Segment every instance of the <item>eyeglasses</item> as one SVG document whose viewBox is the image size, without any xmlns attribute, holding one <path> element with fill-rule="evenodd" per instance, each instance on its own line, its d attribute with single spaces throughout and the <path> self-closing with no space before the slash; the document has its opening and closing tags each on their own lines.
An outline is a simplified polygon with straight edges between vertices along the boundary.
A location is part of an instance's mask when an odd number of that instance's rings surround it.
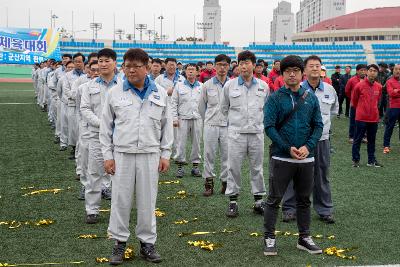
<svg viewBox="0 0 400 267">
<path fill-rule="evenodd" d="M 90 69 L 91 72 L 99 72 L 99 68 L 95 68 L 97 69 Z"/>
<path fill-rule="evenodd" d="M 128 70 L 132 69 L 137 70 L 138 70 L 144 66 L 146 65 L 125 65 L 124 68 Z"/>
<path fill-rule="evenodd" d="M 225 68 L 229 67 L 229 64 L 227 63 L 216 63 L 216 66 L 221 67 L 225 67 Z"/>
<path fill-rule="evenodd" d="M 293 73 L 294 75 L 295 73 L 295 75 L 300 73 L 301 71 L 301 69 L 299 68 L 287 68 L 289 69 L 285 69 L 284 73 L 290 75 Z"/>
<path fill-rule="evenodd" d="M 244 60 L 246 61 L 241 61 L 239 62 L 239 66 L 249 65 L 253 63 L 252 62 L 251 60 Z"/>
</svg>

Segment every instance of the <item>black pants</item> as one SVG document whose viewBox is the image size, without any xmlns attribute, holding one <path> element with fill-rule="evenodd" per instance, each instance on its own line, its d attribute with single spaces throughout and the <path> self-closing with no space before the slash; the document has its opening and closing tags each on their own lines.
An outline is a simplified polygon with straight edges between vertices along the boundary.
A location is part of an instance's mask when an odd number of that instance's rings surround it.
<svg viewBox="0 0 400 267">
<path fill-rule="evenodd" d="M 373 163 L 376 161 L 375 154 L 375 144 L 377 131 L 378 127 L 378 123 L 373 123 L 358 121 L 356 121 L 356 129 L 353 143 L 352 148 L 352 160 L 355 161 L 360 161 L 360 148 L 362 140 L 365 136 L 365 133 L 367 136 L 368 145 L 367 143 L 368 160 L 368 163 Z"/>
<path fill-rule="evenodd" d="M 314 176 L 313 199 L 313 206 L 319 216 L 325 216 L 333 214 L 333 205 L 332 201 L 330 183 L 328 179 L 329 174 L 330 160 L 330 144 L 329 140 L 318 141 L 314 156 L 315 160 L 314 169 Z M 293 186 L 293 181 L 290 181 L 289 185 L 283 198 L 282 211 L 287 213 L 296 214 L 296 201 L 295 194 Z"/>
<path fill-rule="evenodd" d="M 308 163 L 292 163 L 274 159 L 270 159 L 269 174 L 269 194 L 265 206 L 264 218 L 265 236 L 267 238 L 275 238 L 275 227 L 277 219 L 279 206 L 290 181 L 293 179 L 294 189 L 296 196 L 297 223 L 300 236 L 306 236 L 310 235 L 310 222 L 311 218 L 310 211 L 310 196 L 313 190 L 314 162 Z"/>
<path fill-rule="evenodd" d="M 345 101 L 345 116 L 348 117 L 349 117 L 350 105 L 350 99 L 348 97 L 344 96 L 343 98 Z"/>
<path fill-rule="evenodd" d="M 350 112 L 349 129 L 349 138 L 354 139 L 355 137 L 356 125 L 355 121 L 356 113 L 356 109 L 354 107 L 350 107 Z"/>
</svg>

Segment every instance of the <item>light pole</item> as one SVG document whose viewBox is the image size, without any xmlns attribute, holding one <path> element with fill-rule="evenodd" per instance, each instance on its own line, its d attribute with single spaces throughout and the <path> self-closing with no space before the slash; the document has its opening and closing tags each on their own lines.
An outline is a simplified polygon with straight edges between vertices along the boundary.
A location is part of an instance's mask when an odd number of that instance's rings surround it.
<svg viewBox="0 0 400 267">
<path fill-rule="evenodd" d="M 142 42 L 142 39 L 143 31 L 147 29 L 147 24 L 136 24 L 136 27 L 135 27 L 140 33 L 140 39 Z"/>
<path fill-rule="evenodd" d="M 119 38 L 119 40 L 122 40 L 122 35 L 126 32 L 122 29 L 116 29 L 115 32 L 115 34 L 117 34 Z"/>
<path fill-rule="evenodd" d="M 93 40 L 97 39 L 97 37 L 98 31 L 102 29 L 102 23 L 92 22 L 94 23 L 90 23 L 90 27 L 93 31 Z"/>
<path fill-rule="evenodd" d="M 157 18 L 160 19 L 160 23 L 161 27 L 160 31 L 160 35 L 161 41 L 163 36 L 163 31 L 162 27 L 163 25 L 163 21 L 164 17 L 161 15 Z"/>
<path fill-rule="evenodd" d="M 155 34 L 154 30 L 146 30 L 145 32 L 148 36 L 149 42 L 151 40 L 151 36 Z"/>
<path fill-rule="evenodd" d="M 56 19 L 60 18 L 55 14 L 53 14 L 51 16 L 52 26 L 53 30 L 56 26 Z"/>
</svg>

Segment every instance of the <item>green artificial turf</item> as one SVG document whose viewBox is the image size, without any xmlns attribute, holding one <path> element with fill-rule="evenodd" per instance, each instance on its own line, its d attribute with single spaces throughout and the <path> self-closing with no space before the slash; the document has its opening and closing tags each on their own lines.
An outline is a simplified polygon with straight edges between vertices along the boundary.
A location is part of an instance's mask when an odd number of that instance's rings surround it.
<svg viewBox="0 0 400 267">
<path fill-rule="evenodd" d="M 208 198 L 202 197 L 203 183 L 202 178 L 194 178 L 187 175 L 178 184 L 160 185 L 157 206 L 166 213 L 165 217 L 158 218 L 158 234 L 157 249 L 164 259 L 160 266 L 317 266 L 389 264 L 400 263 L 399 252 L 399 227 L 400 223 L 399 192 L 399 147 L 398 128 L 394 131 L 392 141 L 392 154 L 382 155 L 383 127 L 379 127 L 377 142 L 377 158 L 385 168 L 366 168 L 366 146 L 362 145 L 361 160 L 362 166 L 357 169 L 351 168 L 351 146 L 347 142 L 348 118 L 334 118 L 332 140 L 336 153 L 332 155 L 331 173 L 330 177 L 335 211 L 336 224 L 327 225 L 319 221 L 313 210 L 312 217 L 311 234 L 335 235 L 335 239 L 313 239 L 324 248 L 334 246 L 342 248 L 355 247 L 359 248 L 346 254 L 358 257 L 355 261 L 324 255 L 313 256 L 296 249 L 296 236 L 279 236 L 277 240 L 279 255 L 275 257 L 263 257 L 262 237 L 251 237 L 250 233 L 263 231 L 263 218 L 252 213 L 253 198 L 250 189 L 248 165 L 244 164 L 242 183 L 242 192 L 239 199 L 240 217 L 229 220 L 225 215 L 228 199 L 218 193 L 220 183 L 216 182 L 216 194 Z M 80 185 L 75 179 L 74 163 L 68 159 L 69 152 L 60 152 L 53 142 L 53 134 L 47 122 L 47 115 L 34 104 L 20 105 L 1 105 L 7 102 L 34 103 L 32 84 L 20 84 L 2 83 L 0 87 L 0 221 L 37 221 L 41 219 L 51 219 L 55 221 L 53 225 L 37 227 L 25 225 L 15 229 L 8 229 L 6 225 L 0 225 L 0 263 L 31 263 L 84 261 L 81 266 L 100 266 L 108 263 L 95 263 L 95 257 L 109 257 L 113 243 L 105 239 L 76 239 L 81 234 L 106 235 L 109 213 L 102 213 L 100 223 L 93 225 L 84 224 L 84 202 L 77 199 Z M 212 252 L 189 246 L 188 240 L 207 240 L 223 245 Z M 203 236 L 178 237 L 179 232 L 220 231 L 224 229 L 236 229 L 240 232 Z M 30 196 L 21 196 L 28 191 L 20 188 L 34 186 L 32 190 L 61 188 L 65 189 L 57 194 L 50 193 Z M 131 223 L 132 236 L 129 242 L 138 254 L 139 246 L 134 234 L 136 213 L 133 209 Z M 296 223 L 283 223 L 279 217 L 276 230 L 296 232 Z M 167 196 L 174 196 L 181 189 L 195 196 L 184 199 L 167 200 Z M 168 174 L 160 176 L 160 180 L 175 180 L 176 165 L 172 164 L 172 168 Z M 148 266 L 152 265 L 138 258 L 124 265 Z M 197 217 L 197 221 L 182 225 L 172 224 L 177 220 L 189 220 Z M 266 159 L 264 165 L 265 182 L 268 186 L 268 163 Z M 103 201 L 102 205 L 105 209 L 110 207 L 110 201 Z M 190 165 L 185 167 L 186 173 L 190 173 Z M 266 137 L 265 149 L 269 142 Z M 265 160 L 268 153 L 266 148 Z"/>
</svg>

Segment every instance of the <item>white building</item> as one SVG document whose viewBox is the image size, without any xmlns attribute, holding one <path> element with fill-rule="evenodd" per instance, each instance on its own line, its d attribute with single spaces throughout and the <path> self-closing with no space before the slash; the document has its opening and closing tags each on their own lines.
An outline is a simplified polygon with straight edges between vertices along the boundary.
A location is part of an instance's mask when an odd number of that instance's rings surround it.
<svg viewBox="0 0 400 267">
<path fill-rule="evenodd" d="M 212 42 L 221 43 L 221 7 L 219 4 L 219 0 L 204 0 L 203 13 L 203 25 L 202 23 L 203 31 L 203 38 L 205 42 Z"/>
<path fill-rule="evenodd" d="M 278 3 L 278 7 L 273 10 L 273 20 L 271 21 L 270 42 L 290 42 L 295 29 L 295 22 L 294 15 L 291 11 L 291 3 L 286 1 L 282 1 Z"/>
<path fill-rule="evenodd" d="M 296 14 L 297 32 L 302 32 L 307 29 L 313 25 L 325 20 L 336 17 L 341 16 L 346 14 L 346 0 L 304 0 L 300 2 L 300 10 Z"/>
</svg>

